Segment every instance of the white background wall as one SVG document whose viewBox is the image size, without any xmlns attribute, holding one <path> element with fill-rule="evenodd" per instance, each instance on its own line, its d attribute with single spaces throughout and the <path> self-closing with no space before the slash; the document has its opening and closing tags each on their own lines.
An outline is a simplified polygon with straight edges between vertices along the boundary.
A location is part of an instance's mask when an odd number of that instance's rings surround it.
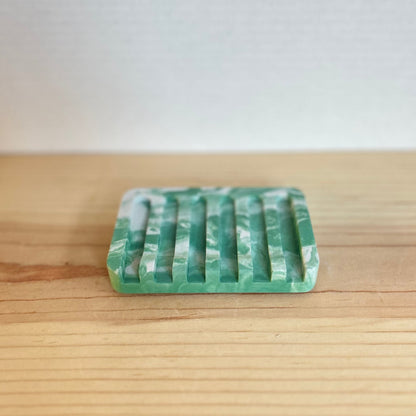
<svg viewBox="0 0 416 416">
<path fill-rule="evenodd" d="M 2 0 L 0 4 L 0 152 L 26 151 L 233 151 L 306 149 L 416 148 L 416 0 L 314 0 L 275 1 L 243 0 L 163 0 L 119 1 L 115 0 L 41 1 Z"/>
</svg>

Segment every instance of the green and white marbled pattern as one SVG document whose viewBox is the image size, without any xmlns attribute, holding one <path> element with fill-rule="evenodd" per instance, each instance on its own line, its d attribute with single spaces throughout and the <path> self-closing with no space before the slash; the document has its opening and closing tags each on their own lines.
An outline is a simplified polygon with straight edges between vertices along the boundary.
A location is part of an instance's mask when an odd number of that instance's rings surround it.
<svg viewBox="0 0 416 416">
<path fill-rule="evenodd" d="M 191 293 L 214 292 L 304 292 L 311 290 L 315 284 L 319 265 L 319 259 L 305 198 L 299 190 L 292 188 L 163 188 L 147 189 L 132 189 L 126 193 L 122 200 L 107 261 L 110 278 L 115 290 L 125 293 Z"/>
</svg>

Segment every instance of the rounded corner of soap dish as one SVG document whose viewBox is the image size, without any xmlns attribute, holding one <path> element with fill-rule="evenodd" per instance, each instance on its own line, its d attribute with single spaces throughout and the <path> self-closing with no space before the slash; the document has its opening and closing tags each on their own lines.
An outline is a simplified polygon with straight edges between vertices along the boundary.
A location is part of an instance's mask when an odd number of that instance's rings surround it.
<svg viewBox="0 0 416 416">
<path fill-rule="evenodd" d="M 316 278 L 311 280 L 309 283 L 310 284 L 305 285 L 303 293 L 308 293 L 314 290 L 315 287 L 317 282 L 317 276 Z"/>
<path fill-rule="evenodd" d="M 137 193 L 137 189 L 136 188 L 132 188 L 123 192 L 121 199 L 123 201 L 129 200 L 130 199 Z"/>
<path fill-rule="evenodd" d="M 287 189 L 289 193 L 290 194 L 294 196 L 300 197 L 304 199 L 305 199 L 305 195 L 304 192 L 300 189 L 296 187 L 291 187 Z"/>
</svg>

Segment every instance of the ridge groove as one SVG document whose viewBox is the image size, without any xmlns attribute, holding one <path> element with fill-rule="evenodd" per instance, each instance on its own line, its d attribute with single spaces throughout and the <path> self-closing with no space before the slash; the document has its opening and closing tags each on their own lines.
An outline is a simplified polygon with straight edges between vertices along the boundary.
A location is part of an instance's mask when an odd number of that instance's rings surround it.
<svg viewBox="0 0 416 416">
<path fill-rule="evenodd" d="M 189 242 L 189 249 L 187 269 L 187 280 L 190 282 L 205 282 L 206 252 L 206 229 L 207 221 L 206 202 L 205 198 L 200 196 L 193 199 L 191 205 L 190 229 Z"/>
<path fill-rule="evenodd" d="M 159 237 L 155 268 L 155 273 L 154 277 L 157 282 L 162 283 L 170 283 L 172 280 L 172 267 L 175 248 L 178 208 L 178 203 L 176 198 L 169 196 L 166 200 L 164 207 L 162 220 Z"/>
<path fill-rule="evenodd" d="M 271 269 L 268 243 L 267 239 L 266 224 L 264 216 L 264 209 L 262 200 L 257 196 L 249 198 L 248 207 L 250 227 L 251 247 L 252 256 L 253 278 L 254 281 L 269 281 L 271 278 Z"/>
<path fill-rule="evenodd" d="M 220 263 L 220 281 L 225 282 L 236 282 L 238 279 L 237 241 L 236 236 L 236 221 L 234 200 L 228 196 L 224 196 L 220 202 L 220 214 L 219 237 Z"/>
</svg>

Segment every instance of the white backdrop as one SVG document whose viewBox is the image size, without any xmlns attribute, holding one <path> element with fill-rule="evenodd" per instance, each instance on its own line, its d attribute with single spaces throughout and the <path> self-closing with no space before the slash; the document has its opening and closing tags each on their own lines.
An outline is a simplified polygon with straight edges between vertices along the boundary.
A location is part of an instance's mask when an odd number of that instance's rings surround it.
<svg viewBox="0 0 416 416">
<path fill-rule="evenodd" d="M 306 149 L 415 148 L 416 142 L 416 1 L 390 0 L 315 0 L 274 1 L 246 0 L 165 0 L 119 1 L 115 0 L 41 1 L 2 0 L 0 4 L 0 152 L 123 151 L 250 151 Z"/>
</svg>

